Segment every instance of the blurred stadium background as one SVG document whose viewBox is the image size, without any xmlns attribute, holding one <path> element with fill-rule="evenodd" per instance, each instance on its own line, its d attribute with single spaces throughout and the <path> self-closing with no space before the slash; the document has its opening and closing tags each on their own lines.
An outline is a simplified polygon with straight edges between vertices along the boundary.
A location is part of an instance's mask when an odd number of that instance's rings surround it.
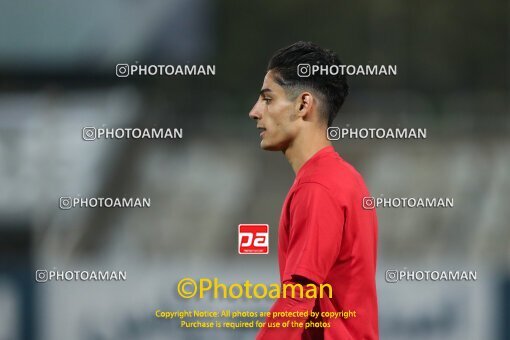
<svg viewBox="0 0 510 340">
<path fill-rule="evenodd" d="M 181 330 L 177 321 L 158 320 L 152 315 L 156 309 L 173 310 L 194 308 L 267 310 L 271 301 L 182 300 L 175 293 L 176 282 L 183 277 L 218 277 L 225 282 L 277 282 L 276 231 L 281 205 L 294 175 L 281 154 L 261 152 L 255 124 L 246 117 L 259 92 L 268 59 L 276 49 L 299 40 L 310 40 L 337 51 L 346 64 L 398 64 L 398 77 L 350 77 L 351 94 L 334 125 L 357 127 L 427 127 L 428 139 L 410 141 L 347 140 L 334 143 L 339 153 L 362 173 L 373 195 L 454 197 L 454 209 L 379 209 L 378 289 L 381 339 L 510 339 L 510 237 L 508 199 L 510 195 L 510 1 L 360 1 L 343 6 L 338 3 L 252 2 L 190 0 L 154 1 L 44 1 L 0 2 L 0 227 L 0 339 L 200 339 L 210 337 L 225 339 L 252 339 L 255 331 Z M 84 126 L 109 127 L 183 127 L 184 139 L 171 141 L 109 140 L 86 142 L 80 138 Z M 138 62 L 145 64 L 216 64 L 216 77 L 115 77 L 115 64 Z M 66 282 L 34 283 L 35 269 L 64 269 L 127 270 L 128 280 L 120 283 Z M 150 209 L 58 209 L 58 197 L 63 196 L 145 196 L 153 199 Z M 435 282 L 385 283 L 385 269 L 478 270 L 476 283 Z M 238 223 L 268 223 L 271 228 L 271 253 L 267 256 L 241 256 L 236 253 Z"/>
</svg>

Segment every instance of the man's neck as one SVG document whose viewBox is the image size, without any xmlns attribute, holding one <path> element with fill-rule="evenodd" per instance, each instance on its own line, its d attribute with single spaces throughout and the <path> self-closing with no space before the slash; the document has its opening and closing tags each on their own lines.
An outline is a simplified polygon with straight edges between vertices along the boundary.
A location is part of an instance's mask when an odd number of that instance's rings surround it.
<svg viewBox="0 0 510 340">
<path fill-rule="evenodd" d="M 311 134 L 302 134 L 293 141 L 283 152 L 288 161 L 293 169 L 293 170 L 296 175 L 303 165 L 316 153 L 323 148 L 327 146 L 331 146 L 330 141 L 326 138 L 326 133 L 319 132 Z"/>
</svg>

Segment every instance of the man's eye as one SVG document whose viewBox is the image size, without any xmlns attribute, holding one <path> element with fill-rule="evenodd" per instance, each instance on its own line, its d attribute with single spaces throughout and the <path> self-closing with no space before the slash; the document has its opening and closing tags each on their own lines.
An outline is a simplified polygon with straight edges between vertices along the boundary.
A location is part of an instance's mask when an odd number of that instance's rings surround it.
<svg viewBox="0 0 510 340">
<path fill-rule="evenodd" d="M 271 98 L 263 98 L 263 102 L 264 101 L 268 104 L 271 100 Z"/>
</svg>

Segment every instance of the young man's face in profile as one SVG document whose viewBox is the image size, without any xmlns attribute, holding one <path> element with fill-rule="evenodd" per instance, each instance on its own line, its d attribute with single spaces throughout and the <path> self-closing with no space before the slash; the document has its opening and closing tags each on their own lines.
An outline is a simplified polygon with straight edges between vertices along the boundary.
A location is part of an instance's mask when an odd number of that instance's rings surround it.
<svg viewBox="0 0 510 340">
<path fill-rule="evenodd" d="M 289 99 L 283 87 L 274 81 L 272 71 L 269 71 L 265 77 L 259 97 L 249 114 L 249 117 L 257 121 L 257 127 L 260 131 L 261 141 L 260 145 L 262 149 L 274 151 L 285 150 L 295 137 L 297 132 L 297 126 L 296 122 L 298 118 L 296 110 L 297 103 Z"/>
</svg>

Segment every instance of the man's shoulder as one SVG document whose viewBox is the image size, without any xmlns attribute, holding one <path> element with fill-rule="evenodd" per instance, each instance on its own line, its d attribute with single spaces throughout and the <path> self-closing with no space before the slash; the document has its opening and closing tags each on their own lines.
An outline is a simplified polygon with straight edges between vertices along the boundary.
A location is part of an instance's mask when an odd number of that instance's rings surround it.
<svg viewBox="0 0 510 340">
<path fill-rule="evenodd" d="M 330 157 L 319 160 L 313 167 L 308 168 L 306 173 L 302 174 L 296 184 L 296 188 L 303 188 L 312 187 L 317 185 L 322 187 L 334 196 L 366 194 L 367 191 L 365 183 L 360 173 L 350 164 L 339 157 Z"/>
</svg>

